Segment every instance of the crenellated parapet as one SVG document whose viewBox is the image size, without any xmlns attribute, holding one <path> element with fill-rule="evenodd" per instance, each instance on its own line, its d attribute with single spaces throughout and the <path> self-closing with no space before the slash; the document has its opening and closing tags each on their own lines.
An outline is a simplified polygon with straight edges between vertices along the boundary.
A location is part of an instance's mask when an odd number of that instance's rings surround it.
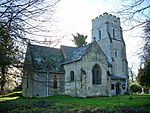
<svg viewBox="0 0 150 113">
<path fill-rule="evenodd" d="M 108 21 L 115 24 L 120 24 L 120 18 L 115 16 L 115 15 L 110 14 L 106 12 L 104 13 L 101 15 L 100 15 L 94 19 L 93 18 L 92 22 L 96 22 L 100 21 L 101 22 L 105 22 L 106 21 L 107 22 Z"/>
<path fill-rule="evenodd" d="M 98 19 L 103 18 L 105 16 L 110 17 L 108 18 L 112 18 L 116 20 L 120 21 L 120 18 L 115 16 L 115 15 L 110 14 L 106 12 L 104 13 L 101 15 L 100 15 L 91 21 L 94 21 Z"/>
</svg>

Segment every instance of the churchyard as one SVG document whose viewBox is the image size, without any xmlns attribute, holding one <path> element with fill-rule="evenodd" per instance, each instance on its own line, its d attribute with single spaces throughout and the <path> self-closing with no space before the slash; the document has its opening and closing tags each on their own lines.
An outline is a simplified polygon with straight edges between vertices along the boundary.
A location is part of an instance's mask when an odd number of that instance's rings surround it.
<svg viewBox="0 0 150 113">
<path fill-rule="evenodd" d="M 122 95 L 110 97 L 102 97 L 82 98 L 77 98 L 65 95 L 59 95 L 42 98 L 28 98 L 22 97 L 22 92 L 14 92 L 9 94 L 0 96 L 0 113 L 102 113 L 149 113 L 150 111 L 150 94 L 136 94 L 132 95 L 132 99 L 129 99 L 130 96 L 128 95 Z"/>
</svg>

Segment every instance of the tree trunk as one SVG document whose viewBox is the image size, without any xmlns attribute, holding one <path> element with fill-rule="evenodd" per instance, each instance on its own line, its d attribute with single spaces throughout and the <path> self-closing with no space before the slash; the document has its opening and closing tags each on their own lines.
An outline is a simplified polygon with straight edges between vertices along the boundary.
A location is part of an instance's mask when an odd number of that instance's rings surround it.
<svg viewBox="0 0 150 113">
<path fill-rule="evenodd" d="M 1 96 L 3 94 L 5 94 L 5 88 L 4 88 L 6 81 L 6 66 L 2 66 L 1 69 L 2 73 L 1 78 L 1 88 L 0 92 Z"/>
</svg>

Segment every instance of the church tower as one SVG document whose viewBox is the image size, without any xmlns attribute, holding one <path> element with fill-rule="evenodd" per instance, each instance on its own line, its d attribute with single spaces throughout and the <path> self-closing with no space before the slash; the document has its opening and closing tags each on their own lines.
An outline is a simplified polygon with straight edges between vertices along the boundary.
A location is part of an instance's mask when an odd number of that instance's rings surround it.
<svg viewBox="0 0 150 113">
<path fill-rule="evenodd" d="M 117 17 L 107 13 L 103 13 L 105 14 L 99 16 L 92 20 L 92 41 L 95 40 L 97 41 L 99 45 L 102 49 L 107 57 L 110 64 L 112 64 L 112 66 L 110 70 L 110 73 L 114 75 L 118 75 L 124 77 L 126 77 L 128 74 L 128 66 L 126 56 L 126 49 L 125 44 L 123 39 L 122 30 L 120 23 L 120 18 Z"/>
</svg>

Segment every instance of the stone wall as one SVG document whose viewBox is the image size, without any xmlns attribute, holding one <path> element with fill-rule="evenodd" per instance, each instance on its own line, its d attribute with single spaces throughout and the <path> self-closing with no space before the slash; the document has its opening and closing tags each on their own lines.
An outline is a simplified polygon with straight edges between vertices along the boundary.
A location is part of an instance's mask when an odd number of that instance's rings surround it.
<svg viewBox="0 0 150 113">
<path fill-rule="evenodd" d="M 92 41 L 95 37 L 99 45 L 102 49 L 107 57 L 109 62 L 112 64 L 111 73 L 112 74 L 120 76 L 125 77 L 127 78 L 128 74 L 128 63 L 126 57 L 126 49 L 122 34 L 122 29 L 120 23 L 120 19 L 117 17 L 113 15 L 107 13 L 103 13 L 105 14 L 99 16 L 92 20 Z"/>
<path fill-rule="evenodd" d="M 121 41 L 116 40 L 112 40 L 111 54 L 112 56 L 113 62 L 112 60 L 113 70 L 113 74 L 118 75 L 123 77 L 127 77 L 128 74 L 127 69 L 128 65 L 127 67 L 126 53 L 126 49 L 124 43 Z"/>
<path fill-rule="evenodd" d="M 91 48 L 89 48 L 89 49 L 83 57 L 82 60 L 72 63 L 65 65 L 64 64 L 65 71 L 66 69 L 65 80 L 66 84 L 65 85 L 65 93 L 72 96 L 80 97 L 97 96 L 108 96 L 109 94 L 107 80 L 107 73 L 106 73 L 108 69 L 106 58 L 104 54 L 99 47 L 97 43 L 93 44 Z M 98 64 L 100 66 L 102 73 L 102 83 L 99 85 L 93 85 L 92 82 L 92 69 L 95 64 Z M 70 81 L 70 71 L 74 71 L 75 79 L 74 81 Z M 85 75 L 81 74 L 81 69 L 85 71 L 86 73 Z M 82 80 L 81 82 L 81 78 L 82 76 Z"/>
<path fill-rule="evenodd" d="M 32 73 L 32 78 L 30 78 L 29 77 L 28 82 L 27 84 L 27 79 L 24 79 L 24 84 L 26 84 L 22 86 L 24 86 L 23 89 L 23 96 L 28 97 L 45 97 L 54 95 L 59 94 L 64 94 L 64 74 L 59 74 L 47 73 L 43 73 L 39 72 L 41 73 L 34 72 L 36 73 Z M 57 79 L 57 88 L 54 88 L 54 75 Z M 27 87 L 26 85 L 28 84 L 29 86 Z"/>
<path fill-rule="evenodd" d="M 25 97 L 32 97 L 33 87 L 33 82 L 32 77 L 33 79 L 33 73 L 32 72 L 28 72 L 28 74 L 25 70 L 23 75 L 22 82 L 22 95 Z"/>
<path fill-rule="evenodd" d="M 113 37 L 111 38 L 115 37 L 113 36 L 114 34 L 116 38 L 119 38 L 117 39 L 121 38 L 122 33 L 121 35 L 120 19 L 117 17 L 113 15 L 107 13 L 103 13 L 105 14 L 99 16 L 92 20 L 92 42 L 94 37 L 97 39 L 95 40 L 100 40 L 99 33 L 100 30 L 101 32 L 101 39 L 107 38 L 109 37 Z M 115 33 L 113 34 L 113 30 Z M 109 35 L 108 33 L 109 31 Z"/>
</svg>

